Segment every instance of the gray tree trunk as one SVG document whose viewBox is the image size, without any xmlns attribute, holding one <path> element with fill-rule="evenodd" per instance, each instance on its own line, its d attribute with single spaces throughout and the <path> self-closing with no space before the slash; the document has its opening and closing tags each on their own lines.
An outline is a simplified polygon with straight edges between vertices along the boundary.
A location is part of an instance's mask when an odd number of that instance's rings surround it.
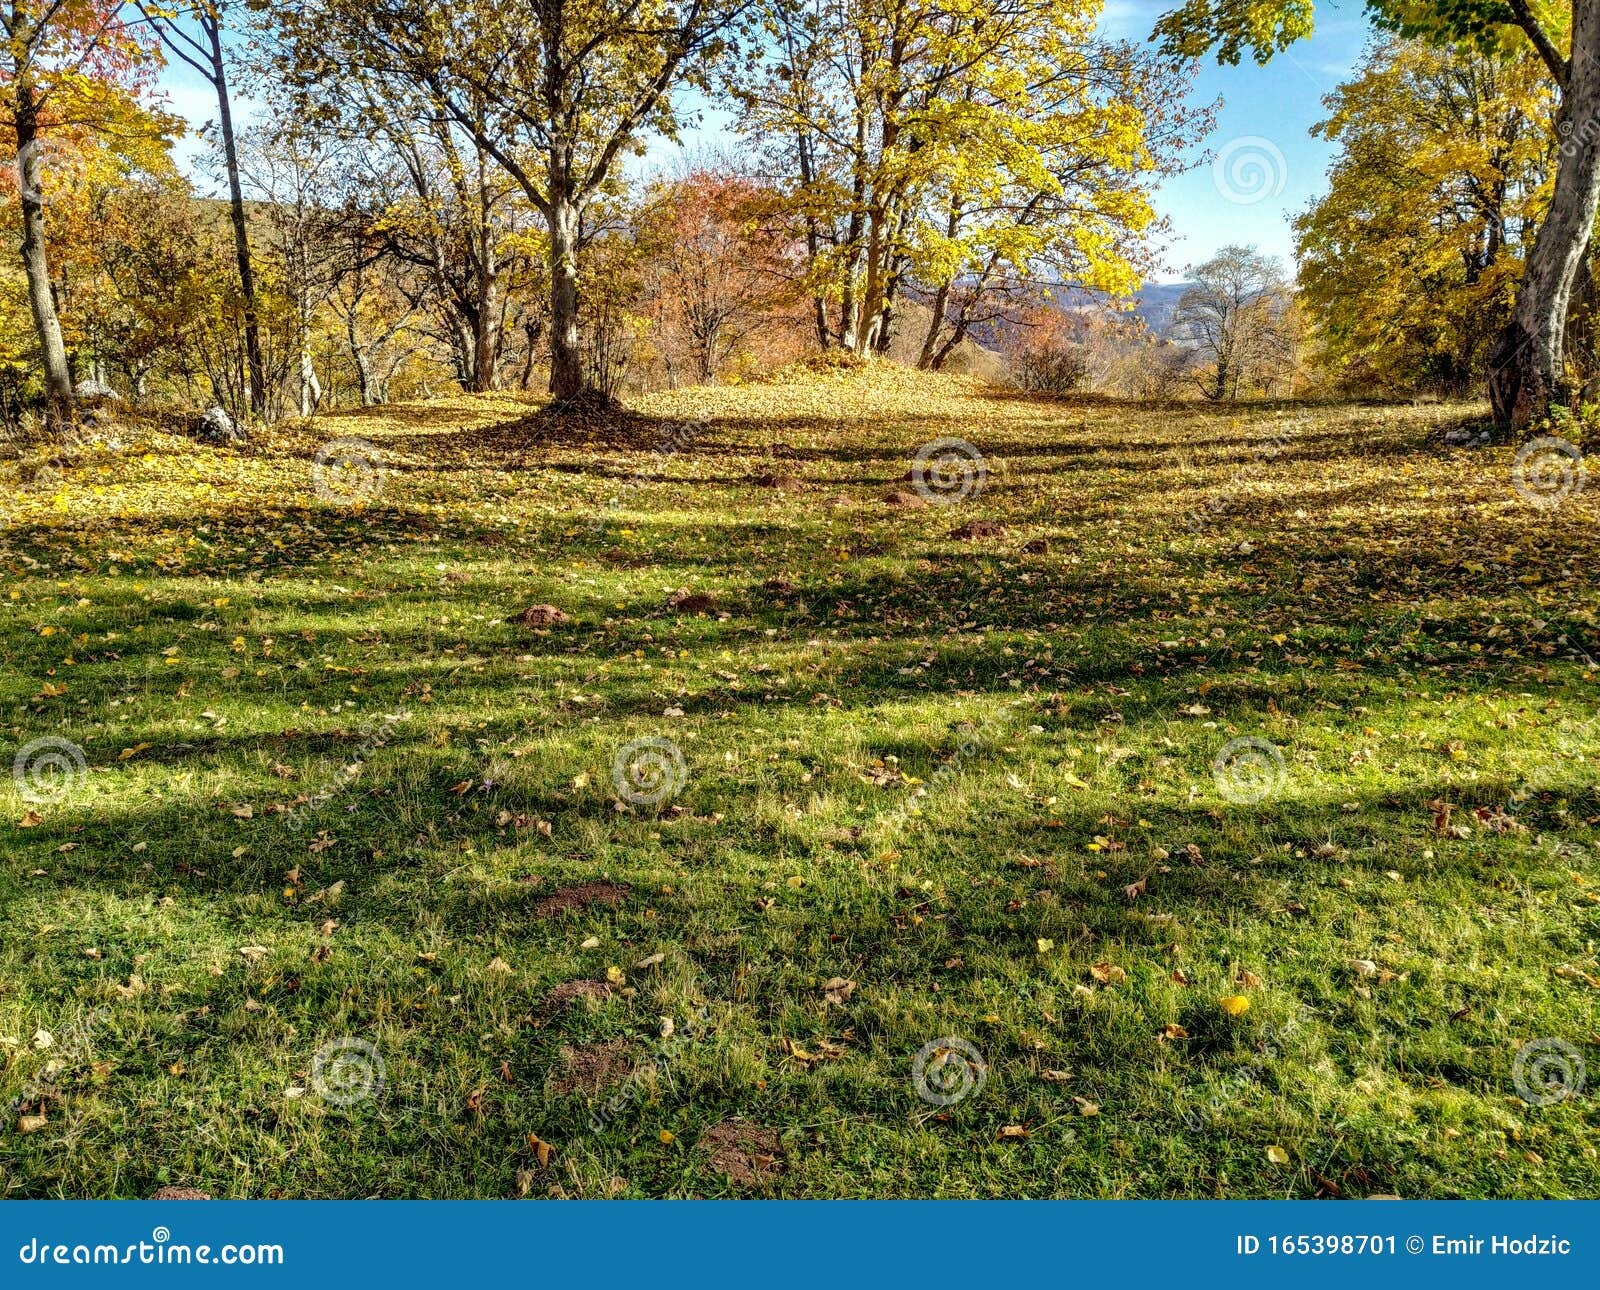
<svg viewBox="0 0 1600 1290">
<path fill-rule="evenodd" d="M 566 196 L 552 196 L 549 210 L 551 287 L 550 350 L 550 391 L 557 401 L 578 401 L 587 391 L 579 337 L 577 259 L 580 230 L 580 209 Z"/>
<path fill-rule="evenodd" d="M 1496 423 L 1503 431 L 1525 432 L 1546 416 L 1552 406 L 1569 406 L 1572 396 L 1564 363 L 1564 334 L 1573 287 L 1594 227 L 1600 200 L 1600 35 L 1600 0 L 1573 0 L 1573 58 L 1561 112 L 1559 156 L 1551 206 L 1539 230 L 1520 285 L 1512 317 L 1489 356 L 1489 390 Z"/>
<path fill-rule="evenodd" d="M 69 424 L 72 418 L 73 383 L 51 280 L 46 247 L 42 189 L 43 170 L 37 126 L 37 108 L 32 87 L 24 80 L 14 86 L 15 132 L 19 173 L 22 236 L 20 250 L 32 316 L 40 345 L 45 378 L 47 423 L 53 430 Z"/>
</svg>

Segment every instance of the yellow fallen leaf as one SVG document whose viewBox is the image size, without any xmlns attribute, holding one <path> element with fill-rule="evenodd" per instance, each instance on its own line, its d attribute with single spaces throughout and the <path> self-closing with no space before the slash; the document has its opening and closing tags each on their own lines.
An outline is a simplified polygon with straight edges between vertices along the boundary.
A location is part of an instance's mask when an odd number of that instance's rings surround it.
<svg viewBox="0 0 1600 1290">
<path fill-rule="evenodd" d="M 1283 1147 L 1275 1145 L 1266 1147 L 1266 1157 L 1272 1164 L 1285 1165 L 1289 1163 L 1290 1157 Z"/>
<path fill-rule="evenodd" d="M 625 978 L 623 971 L 619 966 L 608 966 L 606 973 L 606 977 L 609 982 L 613 984 L 622 984 Z"/>
<path fill-rule="evenodd" d="M 1090 974 L 1095 980 L 1107 984 L 1113 984 L 1125 982 L 1127 978 L 1125 970 L 1108 962 L 1098 962 L 1091 965 L 1089 969 Z"/>
<path fill-rule="evenodd" d="M 670 1144 L 675 1140 L 675 1135 L 670 1131 L 664 1129 L 659 1132 L 658 1137 L 660 1142 L 665 1145 Z"/>
<path fill-rule="evenodd" d="M 1231 995 L 1219 998 L 1219 1004 L 1230 1016 L 1239 1017 L 1245 1014 L 1251 1006 L 1250 1001 L 1245 995 Z"/>
</svg>

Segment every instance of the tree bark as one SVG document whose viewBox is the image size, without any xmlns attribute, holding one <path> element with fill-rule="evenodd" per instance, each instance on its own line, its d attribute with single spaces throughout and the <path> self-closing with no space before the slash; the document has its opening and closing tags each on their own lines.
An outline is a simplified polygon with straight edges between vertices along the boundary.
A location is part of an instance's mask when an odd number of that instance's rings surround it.
<svg viewBox="0 0 1600 1290">
<path fill-rule="evenodd" d="M 1572 290 L 1600 208 L 1600 43 L 1600 0 L 1573 0 L 1573 56 L 1560 116 L 1560 143 L 1553 197 L 1522 276 L 1512 317 L 1489 355 L 1489 390 L 1496 426 L 1504 432 L 1525 433 L 1546 417 L 1553 406 L 1569 406 L 1573 395 L 1565 370 L 1564 335 Z"/>
<path fill-rule="evenodd" d="M 551 285 L 550 290 L 550 392 L 560 403 L 580 400 L 589 391 L 583 370 L 578 321 L 577 260 L 581 214 L 577 204 L 565 195 L 552 195 L 549 212 Z"/>
<path fill-rule="evenodd" d="M 258 417 L 264 416 L 266 401 L 264 362 L 262 353 L 254 276 L 226 70 L 220 36 L 220 23 L 213 20 L 202 20 L 211 53 L 212 80 L 217 95 L 219 114 L 218 122 L 229 186 L 231 216 L 243 307 L 246 354 L 251 412 Z"/>
<path fill-rule="evenodd" d="M 21 79 L 14 85 L 15 131 L 19 172 L 22 236 L 20 249 L 32 315 L 40 345 L 45 378 L 47 426 L 56 431 L 72 421 L 73 382 L 52 286 L 47 253 L 41 184 L 43 171 L 37 121 L 38 108 L 32 85 Z"/>
</svg>

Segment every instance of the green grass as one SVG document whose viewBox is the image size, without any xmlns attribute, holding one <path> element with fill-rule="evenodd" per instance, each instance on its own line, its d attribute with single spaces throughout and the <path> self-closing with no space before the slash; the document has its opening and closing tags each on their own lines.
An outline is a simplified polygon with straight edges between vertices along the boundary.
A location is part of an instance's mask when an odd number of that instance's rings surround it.
<svg viewBox="0 0 1600 1290">
<path fill-rule="evenodd" d="M 165 1183 L 231 1196 L 1574 1196 L 1598 1191 L 1592 1091 L 1536 1106 L 1517 1095 L 1517 1047 L 1559 1039 L 1600 1079 L 1595 669 L 1595 502 L 1584 495 L 1540 511 L 1511 490 L 1511 451 L 1445 452 L 1437 438 L 1463 409 L 1317 406 L 1225 410 L 1028 401 L 961 382 L 878 371 L 652 397 L 624 424 L 570 425 L 499 397 L 322 417 L 235 454 L 139 431 L 5 483 L 0 694 L 6 754 L 47 735 L 80 745 L 89 769 L 61 800 L 30 804 L 9 779 L 0 790 L 1 1195 L 146 1196 Z M 926 440 L 970 439 L 987 455 L 987 487 L 957 505 L 897 510 L 881 503 Z M 660 808 L 620 804 L 611 781 L 616 750 L 641 737 L 672 740 L 688 778 Z M 357 508 L 322 499 L 310 482 L 317 445 L 350 434 L 371 440 L 386 467 L 375 496 Z M 945 1108 L 916 1096 L 913 1058 L 945 1036 L 975 1045 L 988 1070 L 982 1091 Z M 386 1069 L 381 1095 L 338 1106 L 312 1082 L 313 1054 L 344 1037 L 374 1045 Z M 1282 783 L 1258 804 L 1229 800 L 1212 761 L 1242 736 L 1280 750 Z M 699 1139 L 728 1120 L 774 1135 L 778 1165 L 741 1187 Z M 622 1041 L 604 1092 L 569 1091 L 564 1054 Z M 602 880 L 630 886 L 618 904 L 540 914 L 553 891 Z M 621 988 L 556 1011 L 550 990 L 616 968 Z M 534 603 L 554 603 L 576 621 L 536 632 L 504 620 Z M 966 542 L 947 534 L 972 518 L 1004 522 L 1004 535 Z M 710 614 L 668 609 L 680 588 L 719 597 Z M 803 493 L 753 486 L 763 470 L 800 477 Z"/>
</svg>

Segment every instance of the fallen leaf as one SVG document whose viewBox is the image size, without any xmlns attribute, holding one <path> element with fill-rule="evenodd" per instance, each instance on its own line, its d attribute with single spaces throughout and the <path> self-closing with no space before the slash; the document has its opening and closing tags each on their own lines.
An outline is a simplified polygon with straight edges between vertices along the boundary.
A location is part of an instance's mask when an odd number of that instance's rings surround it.
<svg viewBox="0 0 1600 1290">
<path fill-rule="evenodd" d="M 547 1166 L 554 1149 L 553 1145 L 541 1140 L 536 1133 L 530 1132 L 527 1136 L 528 1145 L 535 1151 L 540 1168 Z"/>
<path fill-rule="evenodd" d="M 1219 998 L 1219 1004 L 1229 1015 L 1237 1018 L 1245 1014 L 1251 1006 L 1250 1001 L 1245 995 L 1231 995 Z"/>
<path fill-rule="evenodd" d="M 1286 1150 L 1280 1146 L 1272 1145 L 1265 1149 L 1266 1158 L 1272 1163 L 1284 1166 L 1290 1162 L 1290 1158 Z"/>
<path fill-rule="evenodd" d="M 1126 982 L 1127 977 L 1125 970 L 1108 962 L 1098 962 L 1090 965 L 1089 973 L 1096 980 L 1105 984 L 1114 984 Z"/>
<path fill-rule="evenodd" d="M 1074 1096 L 1074 1101 L 1081 1116 L 1088 1117 L 1097 1116 L 1100 1112 L 1100 1106 L 1086 1098 L 1079 1096 Z"/>
<path fill-rule="evenodd" d="M 1027 1138 L 1031 1135 L 1022 1125 L 1015 1124 L 1002 1126 L 997 1134 L 997 1138 L 1005 1139 L 1016 1138 Z"/>
<path fill-rule="evenodd" d="M 822 987 L 826 1001 L 833 1004 L 844 1004 L 858 986 L 853 980 L 836 977 L 824 983 Z"/>
</svg>

